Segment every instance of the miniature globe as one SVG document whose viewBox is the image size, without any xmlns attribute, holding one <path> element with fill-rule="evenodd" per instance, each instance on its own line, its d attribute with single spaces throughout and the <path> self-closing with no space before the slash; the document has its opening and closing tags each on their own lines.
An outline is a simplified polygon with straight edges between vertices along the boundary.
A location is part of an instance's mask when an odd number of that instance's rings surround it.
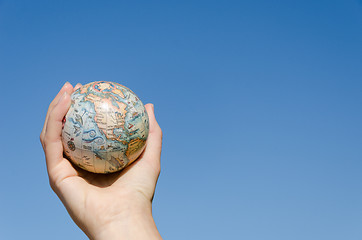
<svg viewBox="0 0 362 240">
<path fill-rule="evenodd" d="M 139 98 L 128 88 L 117 83 L 102 81 L 97 81 L 85 85 L 75 91 L 71 96 L 71 105 L 64 119 L 64 123 L 62 133 L 62 138 L 64 154 L 70 161 L 81 168 L 94 173 L 110 173 L 118 171 L 124 168 L 138 158 L 144 149 L 149 131 L 149 122 L 147 113 L 144 106 Z"/>
</svg>

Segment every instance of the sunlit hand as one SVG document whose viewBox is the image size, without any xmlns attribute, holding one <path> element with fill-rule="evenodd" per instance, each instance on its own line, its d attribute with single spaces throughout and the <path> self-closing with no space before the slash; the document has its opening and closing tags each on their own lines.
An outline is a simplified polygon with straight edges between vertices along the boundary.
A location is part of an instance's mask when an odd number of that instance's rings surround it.
<svg viewBox="0 0 362 240">
<path fill-rule="evenodd" d="M 162 143 L 162 132 L 155 118 L 153 104 L 145 104 L 150 122 L 150 131 L 145 150 L 138 160 L 120 172 L 106 175 L 89 173 L 72 165 L 67 159 L 63 158 L 63 148 L 61 139 L 62 121 L 70 106 L 70 94 L 81 85 L 77 85 L 73 90 L 72 84 L 66 83 L 49 106 L 44 125 L 40 138 L 45 154 L 50 185 L 61 200 L 74 221 L 85 233 L 90 239 L 161 239 L 152 217 L 152 208 L 151 204 L 160 170 L 160 159 Z"/>
</svg>

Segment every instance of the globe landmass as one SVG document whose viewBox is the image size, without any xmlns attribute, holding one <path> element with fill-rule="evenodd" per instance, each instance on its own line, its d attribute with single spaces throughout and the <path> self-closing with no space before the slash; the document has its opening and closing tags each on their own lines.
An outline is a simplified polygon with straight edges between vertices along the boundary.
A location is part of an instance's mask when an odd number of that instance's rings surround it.
<svg viewBox="0 0 362 240">
<path fill-rule="evenodd" d="M 73 163 L 81 168 L 94 173 L 110 173 L 118 171 L 124 168 L 138 158 L 144 149 L 149 131 L 149 122 L 147 113 L 142 102 L 131 90 L 124 86 L 114 82 L 96 81 L 85 85 L 75 91 L 71 96 L 71 105 L 63 121 L 62 139 L 64 152 L 65 156 Z"/>
</svg>

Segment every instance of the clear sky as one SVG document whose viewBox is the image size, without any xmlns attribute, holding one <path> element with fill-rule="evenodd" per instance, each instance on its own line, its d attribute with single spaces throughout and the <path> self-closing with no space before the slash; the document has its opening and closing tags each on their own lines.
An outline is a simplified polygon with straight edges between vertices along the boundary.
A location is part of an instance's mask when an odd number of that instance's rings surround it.
<svg viewBox="0 0 362 240">
<path fill-rule="evenodd" d="M 1 110 L 0 239 L 86 239 L 85 235 L 75 226 L 62 205 L 48 185 L 45 163 L 39 137 L 48 105 L 65 81 L 85 83 L 97 80 L 116 81 L 132 89 L 144 103 L 152 102 L 164 134 L 162 170 L 154 201 L 154 216 L 161 235 L 166 239 L 180 240 L 189 239 L 302 240 L 362 240 L 362 0 L 285 1 L 252 0 L 244 1 L 44 1 L 0 0 L 0 52 Z"/>
</svg>

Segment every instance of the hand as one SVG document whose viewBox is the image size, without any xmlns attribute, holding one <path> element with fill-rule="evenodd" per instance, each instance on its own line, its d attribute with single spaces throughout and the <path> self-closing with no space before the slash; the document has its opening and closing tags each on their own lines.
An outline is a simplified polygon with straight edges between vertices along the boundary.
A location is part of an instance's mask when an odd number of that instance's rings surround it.
<svg viewBox="0 0 362 240">
<path fill-rule="evenodd" d="M 61 200 L 73 220 L 85 233 L 90 239 L 161 239 L 152 217 L 152 200 L 160 170 L 160 159 L 162 143 L 162 132 L 155 118 L 153 104 L 145 104 L 150 122 L 150 131 L 145 150 L 138 160 L 120 172 L 105 175 L 95 174 L 88 172 L 73 166 L 67 159 L 63 158 L 63 148 L 61 139 L 62 121 L 70 106 L 70 96 L 73 91 L 82 85 L 78 85 L 73 89 L 72 84 L 66 83 L 49 106 L 44 125 L 40 138 L 45 154 L 50 185 Z"/>
</svg>

